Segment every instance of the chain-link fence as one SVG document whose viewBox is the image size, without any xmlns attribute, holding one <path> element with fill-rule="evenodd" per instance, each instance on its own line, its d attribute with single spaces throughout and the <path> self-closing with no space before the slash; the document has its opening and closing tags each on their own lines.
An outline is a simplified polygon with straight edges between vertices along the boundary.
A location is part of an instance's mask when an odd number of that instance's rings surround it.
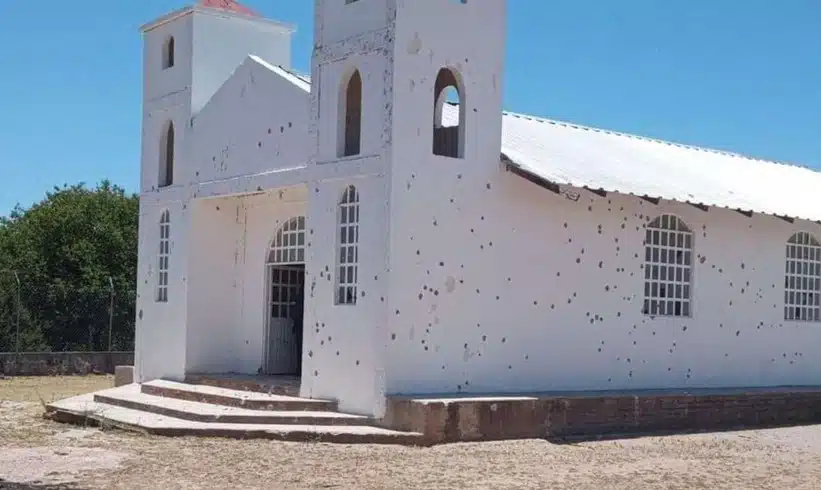
<svg viewBox="0 0 821 490">
<path fill-rule="evenodd" d="M 62 279 L 36 272 L 0 270 L 0 352 L 91 351 L 131 351 L 134 347 L 135 313 L 136 290 L 133 281 L 123 278 L 105 276 L 82 281 Z"/>
</svg>

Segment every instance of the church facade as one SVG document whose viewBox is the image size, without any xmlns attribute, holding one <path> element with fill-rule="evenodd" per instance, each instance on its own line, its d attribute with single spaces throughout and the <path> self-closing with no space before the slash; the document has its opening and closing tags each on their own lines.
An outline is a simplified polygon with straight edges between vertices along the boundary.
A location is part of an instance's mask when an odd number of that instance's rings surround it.
<svg viewBox="0 0 821 490">
<path fill-rule="evenodd" d="M 136 380 L 181 379 L 190 374 L 221 373 L 301 376 L 301 396 L 337 400 L 344 411 L 381 416 L 387 395 L 817 385 L 821 375 L 821 174 L 808 169 L 502 111 L 506 1 L 315 0 L 314 50 L 310 77 L 293 72 L 290 59 L 292 26 L 262 18 L 233 2 L 202 1 L 144 26 L 144 76 L 136 356 Z M 475 26 L 453 37 L 453 25 Z"/>
</svg>

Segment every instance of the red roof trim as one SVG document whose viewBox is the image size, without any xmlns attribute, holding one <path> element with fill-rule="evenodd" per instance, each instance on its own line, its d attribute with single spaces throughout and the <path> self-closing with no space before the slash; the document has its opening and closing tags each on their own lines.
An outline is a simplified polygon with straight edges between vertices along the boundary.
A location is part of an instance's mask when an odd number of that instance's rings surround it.
<svg viewBox="0 0 821 490">
<path fill-rule="evenodd" d="M 199 5 L 205 7 L 223 10 L 250 16 L 258 17 L 260 15 L 249 8 L 244 6 L 235 0 L 199 0 Z"/>
</svg>

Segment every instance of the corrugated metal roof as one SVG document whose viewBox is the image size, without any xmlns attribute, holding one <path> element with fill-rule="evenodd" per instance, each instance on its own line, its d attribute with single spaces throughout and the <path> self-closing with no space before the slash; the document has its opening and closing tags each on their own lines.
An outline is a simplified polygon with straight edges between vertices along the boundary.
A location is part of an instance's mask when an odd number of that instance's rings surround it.
<svg viewBox="0 0 821 490">
<path fill-rule="evenodd" d="M 549 183 L 657 199 L 662 199 L 821 222 L 821 172 L 794 165 L 751 158 L 737 154 L 679 144 L 503 111 L 502 156 L 507 164 L 539 180 Z M 443 126 L 458 125 L 458 107 L 448 102 L 443 111 Z"/>
<path fill-rule="evenodd" d="M 508 164 L 537 178 L 556 184 L 655 198 L 659 198 L 815 221 L 821 220 L 821 173 L 804 167 L 750 158 L 741 155 L 683 145 L 512 113 L 504 113 L 503 122 L 502 152 Z M 450 108 L 446 117 L 450 119 L 454 117 L 455 108 Z"/>
</svg>

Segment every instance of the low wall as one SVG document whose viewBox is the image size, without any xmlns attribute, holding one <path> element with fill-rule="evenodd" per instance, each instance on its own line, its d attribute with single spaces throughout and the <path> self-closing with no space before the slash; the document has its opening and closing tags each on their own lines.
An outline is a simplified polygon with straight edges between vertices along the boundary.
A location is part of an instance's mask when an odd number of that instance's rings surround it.
<svg viewBox="0 0 821 490">
<path fill-rule="evenodd" d="M 75 375 L 113 373 L 116 365 L 134 365 L 134 352 L 28 352 L 26 353 L 0 353 L 0 374 L 11 376 L 39 376 L 62 375 Z"/>
<path fill-rule="evenodd" d="M 724 392 L 715 390 L 698 393 L 653 393 L 631 394 L 607 393 L 584 396 L 541 396 L 420 399 L 393 397 L 388 399 L 387 414 L 380 424 L 393 429 L 424 433 L 429 444 L 454 442 L 532 438 L 582 439 L 643 434 L 696 431 L 714 431 L 821 423 L 821 388 L 773 388 Z"/>
</svg>

